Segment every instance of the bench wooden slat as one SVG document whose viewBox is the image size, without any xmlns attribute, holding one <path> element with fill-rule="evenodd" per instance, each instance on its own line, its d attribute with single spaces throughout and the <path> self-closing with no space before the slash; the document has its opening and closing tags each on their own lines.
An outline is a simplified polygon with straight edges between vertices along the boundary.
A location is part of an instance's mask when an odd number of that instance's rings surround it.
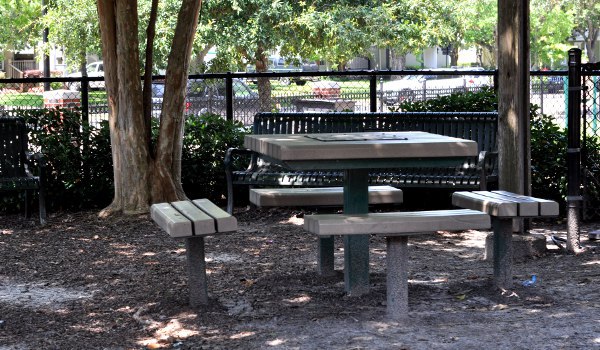
<svg viewBox="0 0 600 350">
<path fill-rule="evenodd" d="M 482 212 L 468 209 L 454 209 L 452 210 L 443 210 L 408 212 L 378 213 L 348 215 L 344 214 L 332 214 L 310 215 L 305 216 L 305 230 L 321 236 L 367 234 L 376 234 L 388 236 L 407 236 L 422 233 L 428 233 L 442 230 L 455 231 L 473 229 L 489 229 L 491 224 L 489 215 Z"/>
<path fill-rule="evenodd" d="M 192 222 L 193 226 L 193 235 L 196 236 L 210 235 L 211 234 L 216 233 L 215 223 L 214 219 L 199 208 L 189 201 L 179 201 L 177 202 L 172 202 L 171 205 L 184 216 Z"/>
<path fill-rule="evenodd" d="M 509 202 L 513 202 L 517 204 L 517 216 L 522 217 L 532 217 L 539 216 L 539 206 L 537 202 L 533 201 L 528 197 L 524 196 L 520 199 L 514 196 L 505 195 L 494 191 L 473 191 L 474 193 L 482 195 L 488 197 L 493 200 L 505 201 Z"/>
<path fill-rule="evenodd" d="M 250 189 L 250 202 L 260 207 L 275 206 L 316 206 L 339 205 L 343 205 L 343 187 L 314 187 L 312 188 L 280 188 L 258 189 Z M 387 204 L 402 203 L 403 199 L 403 195 L 402 190 L 389 186 L 369 186 L 369 204 Z"/>
<path fill-rule="evenodd" d="M 507 191 L 491 191 L 506 196 L 515 198 L 521 201 L 530 201 L 537 202 L 539 206 L 539 216 L 559 216 L 559 205 L 557 202 L 550 200 L 527 196 L 515 194 Z"/>
<path fill-rule="evenodd" d="M 518 214 L 518 210 L 517 203 L 510 201 L 494 199 L 491 198 L 482 194 L 464 191 L 460 191 L 458 192 L 454 192 L 452 196 L 452 204 L 458 207 L 481 211 L 493 216 L 504 217 L 516 217 Z"/>
<path fill-rule="evenodd" d="M 475 191 L 471 192 L 467 191 L 454 192 L 452 199 L 453 206 L 483 211 L 493 216 L 502 217 L 527 217 L 550 216 L 555 216 L 559 215 L 559 207 L 557 202 L 528 196 L 521 195 L 505 191 Z"/>
<path fill-rule="evenodd" d="M 192 222 L 168 203 L 159 203 L 151 205 L 151 216 L 155 223 L 172 237 L 188 237 L 192 236 Z"/>
<path fill-rule="evenodd" d="M 228 232 L 237 230 L 237 221 L 235 217 L 229 214 L 223 210 L 207 199 L 197 199 L 192 201 L 195 205 L 203 211 L 214 219 L 216 227 L 217 232 Z"/>
</svg>

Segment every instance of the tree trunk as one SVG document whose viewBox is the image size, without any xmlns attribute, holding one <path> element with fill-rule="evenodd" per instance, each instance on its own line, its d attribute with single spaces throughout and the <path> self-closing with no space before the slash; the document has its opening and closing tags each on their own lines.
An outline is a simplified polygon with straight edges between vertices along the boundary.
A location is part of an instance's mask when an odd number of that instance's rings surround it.
<svg viewBox="0 0 600 350">
<path fill-rule="evenodd" d="M 131 214 L 148 212 L 149 204 L 164 201 L 170 201 L 185 198 L 181 185 L 181 150 L 183 134 L 183 121 L 184 99 L 192 42 L 196 28 L 201 1 L 195 0 L 183 0 L 180 11 L 168 63 L 163 107 L 158 140 L 155 152 L 151 148 L 146 131 L 150 118 L 144 118 L 144 108 L 152 108 L 143 104 L 139 67 L 140 57 L 137 38 L 138 28 L 137 2 L 128 0 L 97 0 L 106 84 L 109 106 L 109 120 L 114 173 L 114 183 L 115 195 L 112 203 L 102 211 L 101 215 L 108 215 L 119 212 Z"/>
<path fill-rule="evenodd" d="M 270 79 L 267 77 L 260 77 L 257 79 L 259 98 L 259 105 L 260 111 L 265 112 L 271 112 L 273 107 L 272 102 L 271 94 L 272 90 Z M 255 65 L 256 67 L 256 72 L 262 73 L 268 71 L 269 59 L 264 51 L 260 47 L 257 49 Z"/>
<path fill-rule="evenodd" d="M 459 50 L 458 45 L 454 44 L 453 43 L 452 48 L 449 53 L 450 59 L 450 66 L 458 66 L 458 64 Z"/>
<path fill-rule="evenodd" d="M 390 55 L 390 68 L 393 70 L 401 70 L 405 69 L 406 61 L 406 56 L 404 53 L 400 53 L 395 50 L 391 50 Z"/>
</svg>

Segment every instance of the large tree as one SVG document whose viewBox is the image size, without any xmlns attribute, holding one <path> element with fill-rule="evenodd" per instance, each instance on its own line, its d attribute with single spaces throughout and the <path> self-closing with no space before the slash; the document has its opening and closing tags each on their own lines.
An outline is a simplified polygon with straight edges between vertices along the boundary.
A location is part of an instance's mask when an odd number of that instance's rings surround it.
<svg viewBox="0 0 600 350">
<path fill-rule="evenodd" d="M 181 186 L 181 156 L 184 120 L 183 116 L 185 91 L 189 63 L 202 0 L 182 0 L 167 63 L 164 99 L 160 122 L 158 139 L 156 145 L 152 145 L 150 136 L 151 108 L 151 90 L 152 56 L 158 0 L 153 0 L 151 13 L 146 30 L 148 34 L 144 58 L 144 82 L 140 81 L 141 58 L 138 41 L 138 5 L 136 0 L 98 0 L 97 4 L 109 107 L 109 119 L 114 172 L 114 201 L 101 213 L 108 214 L 117 212 L 130 213 L 142 213 L 147 211 L 150 204 L 155 202 L 170 201 L 186 198 Z"/>
<path fill-rule="evenodd" d="M 41 16 L 41 2 L 38 1 L 34 2 L 22 0 L 0 0 L 0 56 L 4 50 L 21 50 L 34 45 L 41 37 L 41 32 L 37 32 L 35 29 L 36 20 Z"/>
<path fill-rule="evenodd" d="M 574 34 L 580 36 L 584 41 L 584 43 L 589 62 L 596 62 L 596 46 L 600 31 L 600 1 L 596 0 L 564 0 L 564 3 L 572 8 L 574 12 L 574 21 L 575 25 L 574 30 Z"/>
<path fill-rule="evenodd" d="M 538 69 L 544 68 L 557 68 L 562 62 L 566 60 L 567 52 L 570 47 L 568 44 L 568 39 L 571 35 L 574 26 L 573 19 L 573 14 L 571 10 L 563 8 L 557 1 L 537 0 L 532 0 L 530 5 L 531 11 L 531 62 L 532 66 Z"/>
<path fill-rule="evenodd" d="M 94 0 L 81 0 L 75 2 L 71 0 L 53 0 L 48 6 L 46 14 L 39 23 L 45 28 L 50 28 L 49 33 L 49 46 L 43 49 L 48 50 L 52 47 L 59 45 L 63 46 L 66 61 L 71 67 L 75 67 L 82 70 L 87 62 L 88 55 L 100 55 L 101 51 L 96 8 Z"/>
</svg>

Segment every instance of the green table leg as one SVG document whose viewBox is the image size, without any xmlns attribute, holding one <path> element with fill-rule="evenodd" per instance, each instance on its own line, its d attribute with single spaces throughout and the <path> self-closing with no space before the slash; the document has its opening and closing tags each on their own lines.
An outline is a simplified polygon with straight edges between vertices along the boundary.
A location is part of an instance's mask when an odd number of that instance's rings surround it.
<svg viewBox="0 0 600 350">
<path fill-rule="evenodd" d="M 369 234 L 363 235 L 349 235 L 344 236 L 344 271 L 345 289 L 349 296 L 359 296 L 368 293 L 369 289 Z M 345 171 L 344 184 L 344 214 L 357 214 L 368 213 L 368 169 L 353 169 Z"/>
</svg>

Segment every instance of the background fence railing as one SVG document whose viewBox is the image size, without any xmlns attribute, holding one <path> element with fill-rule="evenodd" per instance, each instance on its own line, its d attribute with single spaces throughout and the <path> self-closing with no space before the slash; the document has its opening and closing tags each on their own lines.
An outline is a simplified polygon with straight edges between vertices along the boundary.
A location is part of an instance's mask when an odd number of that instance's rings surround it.
<svg viewBox="0 0 600 350">
<path fill-rule="evenodd" d="M 381 112 L 398 109 L 404 101 L 421 101 L 458 92 L 472 91 L 496 87 L 496 71 L 465 70 L 313 72 L 275 73 L 231 73 L 190 75 L 187 86 L 185 110 L 187 114 L 200 114 L 208 112 L 219 115 L 225 119 L 241 121 L 245 125 L 251 125 L 255 114 L 260 111 L 292 112 L 297 111 L 332 111 Z M 94 125 L 108 119 L 108 103 L 103 78 L 93 77 L 56 77 L 50 78 L 0 79 L 0 111 L 9 114 L 18 114 L 20 110 L 61 107 L 81 109 L 82 120 Z M 561 130 L 568 129 L 569 81 L 567 71 L 532 71 L 530 82 L 531 103 L 539 106 L 540 112 L 549 116 Z M 586 138 L 600 138 L 600 71 L 592 69 L 584 73 L 582 112 L 583 144 L 587 145 Z M 592 197 L 600 199 L 599 161 L 598 150 L 585 147 L 582 160 L 586 174 L 584 185 L 593 190 Z M 153 84 L 153 117 L 160 117 L 164 90 L 164 76 L 155 76 Z M 587 218 L 600 216 L 597 200 L 584 203 L 584 213 Z M 44 86 L 50 86 L 51 90 L 44 92 Z"/>
<path fill-rule="evenodd" d="M 186 101 L 186 113 L 198 113 L 211 112 L 232 120 L 238 120 L 247 125 L 251 125 L 254 114 L 259 111 L 274 111 L 287 112 L 301 110 L 328 110 L 332 111 L 351 110 L 359 112 L 370 111 L 386 111 L 407 100 L 424 100 L 461 91 L 476 91 L 486 86 L 495 87 L 496 72 L 471 70 L 451 71 L 371 71 L 325 72 L 261 73 L 233 73 L 190 75 Z M 97 123 L 108 118 L 107 96 L 100 78 L 81 77 L 77 78 L 51 78 L 19 79 L 0 79 L 0 109 L 6 111 L 61 106 L 81 107 L 83 116 L 91 123 Z M 567 88 L 567 71 L 531 72 L 531 102 L 539 106 L 542 112 L 552 116 L 560 126 L 566 127 Z M 161 108 L 164 76 L 156 76 L 153 86 L 153 114 L 159 117 Z M 43 83 L 49 83 L 53 91 L 43 91 Z M 260 77 L 271 86 L 263 88 Z M 233 93 L 228 99 L 227 88 Z M 76 86 L 79 91 L 67 90 Z"/>
</svg>

